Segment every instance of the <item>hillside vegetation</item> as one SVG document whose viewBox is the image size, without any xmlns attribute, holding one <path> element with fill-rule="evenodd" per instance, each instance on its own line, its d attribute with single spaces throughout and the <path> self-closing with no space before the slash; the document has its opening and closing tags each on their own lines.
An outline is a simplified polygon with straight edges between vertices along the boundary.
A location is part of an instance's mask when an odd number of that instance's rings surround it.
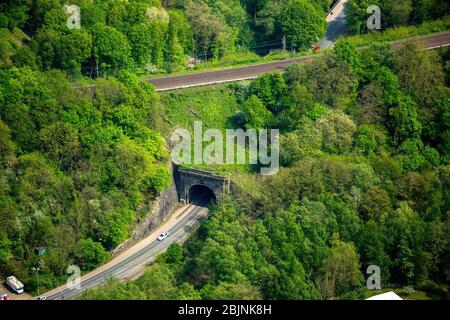
<svg viewBox="0 0 450 320">
<path fill-rule="evenodd" d="M 193 121 L 202 120 L 205 128 L 279 129 L 281 133 L 281 166 L 279 173 L 270 177 L 257 176 L 253 166 L 240 166 L 205 168 L 234 175 L 242 191 L 235 196 L 225 195 L 220 205 L 211 207 L 211 216 L 184 246 L 172 245 L 140 279 L 125 284 L 112 280 L 104 287 L 87 292 L 82 298 L 103 299 L 350 299 L 367 297 L 365 282 L 367 265 L 380 265 L 383 288 L 412 287 L 426 291 L 428 297 L 448 297 L 450 249 L 450 97 L 449 50 L 425 51 L 413 42 L 393 51 L 387 44 L 376 43 L 377 32 L 338 42 L 333 50 L 304 64 L 294 64 L 284 73 L 266 74 L 252 81 L 157 94 L 154 87 L 138 80 L 144 74 L 176 71 L 185 68 L 189 57 L 226 62 L 234 55 L 253 60 L 280 46 L 285 36 L 288 49 L 307 50 L 325 33 L 325 16 L 331 4 L 331 0 L 179 0 L 73 0 L 81 9 L 81 29 L 69 30 L 62 0 L 12 0 L 0 3 L 0 276 L 16 275 L 31 293 L 42 292 L 66 281 L 68 265 L 78 265 L 84 273 L 108 261 L 111 251 L 126 239 L 160 191 L 170 185 L 168 140 L 173 127 L 192 129 Z M 384 26 L 411 31 L 401 25 L 424 23 L 422 31 L 446 28 L 448 17 L 436 22 L 426 22 L 449 14 L 446 1 L 376 1 L 387 14 Z M 363 26 L 366 1 L 352 1 L 348 23 L 354 33 L 367 33 Z M 369 47 L 357 51 L 354 44 L 371 42 Z"/>
<path fill-rule="evenodd" d="M 86 92 L 72 87 L 66 76 L 59 71 L 40 72 L 25 67 L 0 70 L 0 272 L 5 275 L 14 274 L 27 284 L 27 290 L 35 290 L 38 279 L 41 288 L 52 288 L 58 284 L 58 278 L 64 279 L 67 267 L 72 264 L 81 266 L 83 271 L 90 270 L 108 259 L 107 251 L 115 247 L 127 238 L 145 203 L 152 200 L 159 191 L 168 186 L 170 178 L 167 166 L 168 155 L 163 137 L 155 130 L 162 121 L 157 109 L 158 97 L 150 86 L 139 82 L 135 76 L 125 73 L 116 80 L 96 80 L 94 92 Z M 48 253 L 41 257 L 34 253 L 37 246 L 46 246 Z M 40 265 L 41 271 L 39 278 L 30 269 Z"/>
<path fill-rule="evenodd" d="M 81 11 L 81 29 L 71 31 L 67 26 L 68 16 L 64 10 L 65 0 L 10 0 L 0 5 L 0 28 L 21 28 L 31 39 L 15 52 L 16 66 L 28 65 L 33 68 L 49 69 L 56 68 L 64 70 L 73 76 L 85 75 L 93 77 L 117 74 L 118 70 L 126 69 L 141 73 L 158 73 L 178 70 L 186 67 L 189 57 L 205 60 L 217 60 L 226 55 L 250 50 L 260 54 L 266 54 L 272 49 L 281 49 L 283 36 L 286 36 L 287 45 L 293 49 L 306 49 L 325 33 L 325 15 L 331 0 L 312 1 L 306 0 L 272 1 L 206 0 L 173 1 L 147 0 L 132 0 L 128 1 L 116 0 L 73 0 L 70 4 L 79 6 Z M 1 46 L 2 53 L 8 49 Z"/>
<path fill-rule="evenodd" d="M 259 61 L 258 57 L 283 48 L 283 38 L 288 50 L 305 51 L 325 35 L 326 28 L 325 17 L 332 4 L 332 0 L 162 0 L 74 0 L 69 3 L 80 7 L 81 29 L 72 31 L 67 25 L 69 16 L 64 10 L 65 0 L 8 0 L 0 4 L 0 29 L 8 29 L 17 35 L 22 31 L 27 35 L 19 39 L 20 45 L 11 43 L 4 35 L 0 37 L 0 64 L 9 64 L 12 57 L 16 66 L 28 66 L 46 70 L 56 68 L 66 71 L 73 77 L 85 76 L 92 77 L 116 75 L 119 70 L 128 70 L 141 74 L 163 73 L 186 70 L 191 57 L 206 62 L 205 67 Z M 379 0 L 375 1 L 355 0 L 348 4 L 347 21 L 349 30 L 357 34 L 366 33 L 367 7 L 374 4 L 379 5 L 383 13 L 382 30 L 409 24 L 417 24 L 446 16 L 449 12 L 446 0 L 419 1 L 409 0 Z"/>
<path fill-rule="evenodd" d="M 268 177 L 240 173 L 235 181 L 244 189 L 240 195 L 223 198 L 220 206 L 212 207 L 210 218 L 184 247 L 172 245 L 139 281 L 122 284 L 113 281 L 106 286 L 85 293 L 82 299 L 337 299 L 360 299 L 368 296 L 366 285 L 368 265 L 380 266 L 382 288 L 411 288 L 397 291 L 407 298 L 448 298 L 450 245 L 450 196 L 449 60 L 449 50 L 437 52 L 423 51 L 414 42 L 392 51 L 387 45 L 375 44 L 362 51 L 357 51 L 347 42 L 339 42 L 332 53 L 306 63 L 294 65 L 284 74 L 265 75 L 248 84 L 231 85 L 242 112 L 242 128 L 281 128 L 281 158 L 283 167 L 278 174 Z M 209 88 L 176 93 L 172 96 L 193 95 L 186 102 Z"/>
</svg>

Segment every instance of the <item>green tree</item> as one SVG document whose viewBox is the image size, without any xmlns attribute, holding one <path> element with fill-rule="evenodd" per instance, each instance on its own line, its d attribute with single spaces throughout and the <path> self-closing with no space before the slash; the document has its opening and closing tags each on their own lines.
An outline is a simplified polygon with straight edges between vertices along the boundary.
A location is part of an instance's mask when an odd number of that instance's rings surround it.
<svg viewBox="0 0 450 320">
<path fill-rule="evenodd" d="M 355 140 L 357 147 L 366 155 L 383 152 L 385 150 L 389 148 L 387 144 L 388 138 L 387 133 L 383 126 L 375 125 L 362 125 L 358 127 L 357 134 Z"/>
<path fill-rule="evenodd" d="M 105 262 L 108 258 L 108 254 L 100 243 L 94 241 L 90 238 L 84 239 L 80 241 L 78 245 L 79 255 L 78 259 L 81 266 L 83 270 L 91 270 Z"/>
<path fill-rule="evenodd" d="M 249 284 L 241 283 L 233 283 L 221 282 L 216 286 L 211 294 L 208 298 L 212 300 L 259 300 L 263 298 L 258 288 Z"/>
<path fill-rule="evenodd" d="M 266 108 L 258 97 L 253 95 L 244 103 L 243 108 L 243 116 L 245 123 L 246 128 L 250 129 L 251 128 L 257 129 L 266 128 L 272 116 L 270 112 Z"/>
<path fill-rule="evenodd" d="M 185 52 L 190 52 L 188 51 L 191 47 L 191 43 L 190 26 L 187 21 L 185 16 L 181 12 L 177 11 L 169 11 L 169 17 L 170 17 L 167 35 L 167 40 L 164 54 L 165 58 L 164 60 L 170 64 L 179 65 L 183 65 L 185 61 Z"/>
<path fill-rule="evenodd" d="M 132 51 L 132 55 L 137 65 L 144 65 L 151 62 L 153 42 L 152 43 L 151 32 L 152 30 L 149 24 L 145 23 L 133 25 L 128 33 L 128 39 L 131 45 Z"/>
<path fill-rule="evenodd" d="M 93 47 L 93 55 L 96 62 L 100 67 L 106 71 L 110 68 L 124 68 L 130 65 L 131 50 L 127 38 L 121 33 L 114 28 L 100 24 L 96 24 L 92 29 Z"/>
<path fill-rule="evenodd" d="M 92 42 L 92 38 L 90 34 L 83 29 L 78 29 L 80 30 L 75 30 L 61 37 L 58 50 L 59 54 L 59 63 L 62 69 L 68 72 L 76 75 L 80 74 L 81 70 L 81 64 L 89 59 L 91 55 Z"/>
<path fill-rule="evenodd" d="M 317 41 L 317 39 L 325 36 L 326 24 L 324 17 L 324 12 L 314 3 L 304 0 L 290 0 L 282 11 L 280 19 L 281 21 L 281 31 L 286 37 L 289 45 L 293 48 L 303 50 L 308 48 Z"/>
<path fill-rule="evenodd" d="M 37 58 L 36 54 L 33 51 L 28 45 L 22 45 L 21 47 L 17 49 L 12 59 L 14 65 L 18 67 L 20 67 L 29 66 L 31 69 L 36 70 L 38 69 Z"/>
<path fill-rule="evenodd" d="M 40 65 L 43 69 L 50 69 L 57 65 L 58 57 L 58 48 L 60 44 L 61 36 L 60 32 L 59 32 L 49 28 L 40 30 L 33 39 L 33 46 L 35 47 L 34 51 L 39 55 L 39 59 Z"/>
<path fill-rule="evenodd" d="M 392 209 L 392 205 L 388 193 L 384 190 L 378 187 L 374 186 L 369 189 L 365 194 L 362 200 L 361 207 L 361 211 L 364 215 L 367 220 L 380 221 L 383 215 L 388 214 Z"/>
<path fill-rule="evenodd" d="M 175 243 L 170 245 L 165 254 L 165 261 L 170 264 L 176 263 L 180 262 L 183 258 L 183 250 L 182 246 L 177 243 Z"/>
<path fill-rule="evenodd" d="M 330 153 L 346 153 L 351 149 L 353 142 L 353 136 L 356 131 L 356 126 L 350 117 L 338 111 L 329 111 L 326 115 L 319 119 L 316 123 L 317 128 L 322 131 L 323 139 L 323 150 Z"/>
<path fill-rule="evenodd" d="M 414 171 L 418 169 L 423 165 L 425 161 L 424 157 L 422 153 L 423 147 L 423 142 L 419 139 L 407 139 L 401 143 L 398 149 L 398 151 L 401 155 L 400 161 L 405 171 Z"/>
<path fill-rule="evenodd" d="M 422 126 L 419 120 L 418 114 L 414 104 L 409 97 L 400 96 L 397 106 L 390 109 L 389 114 L 391 118 L 391 127 L 397 142 L 398 143 L 406 139 L 410 138 L 414 139 L 420 137 Z"/>
<path fill-rule="evenodd" d="M 355 289 L 361 284 L 362 277 L 359 268 L 360 268 L 359 257 L 353 244 L 342 242 L 338 239 L 334 239 L 332 248 L 329 256 L 323 262 L 321 275 L 318 280 L 318 286 L 323 298 L 327 298 L 338 297 Z"/>
<path fill-rule="evenodd" d="M 66 169 L 70 168 L 75 164 L 74 162 L 79 155 L 80 157 L 80 144 L 76 130 L 66 123 L 57 122 L 40 131 L 39 136 L 39 140 L 43 153 L 49 158 L 59 165 L 60 169 Z"/>
<path fill-rule="evenodd" d="M 169 300 L 177 298 L 177 289 L 175 284 L 175 280 L 173 275 L 166 265 L 161 264 L 157 264 L 150 267 L 144 274 L 137 282 L 137 284 L 144 293 L 147 300 Z"/>
<path fill-rule="evenodd" d="M 230 30 L 220 19 L 217 15 L 213 13 L 206 3 L 198 1 L 191 1 L 186 5 L 185 12 L 188 20 L 191 26 L 194 39 L 193 52 L 199 57 L 203 59 L 216 58 L 220 57 L 224 52 L 232 50 L 235 44 L 235 38 L 231 37 Z"/>
</svg>

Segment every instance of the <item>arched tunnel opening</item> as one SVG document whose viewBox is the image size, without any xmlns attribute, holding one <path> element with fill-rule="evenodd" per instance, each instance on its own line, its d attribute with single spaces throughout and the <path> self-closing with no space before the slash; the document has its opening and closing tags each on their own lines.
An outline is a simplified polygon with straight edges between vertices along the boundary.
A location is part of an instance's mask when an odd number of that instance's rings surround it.
<svg viewBox="0 0 450 320">
<path fill-rule="evenodd" d="M 187 201 L 189 204 L 193 204 L 199 206 L 208 207 L 210 204 L 218 202 L 215 195 L 213 191 L 209 188 L 203 185 L 194 185 L 189 188 L 188 193 L 188 197 Z"/>
</svg>

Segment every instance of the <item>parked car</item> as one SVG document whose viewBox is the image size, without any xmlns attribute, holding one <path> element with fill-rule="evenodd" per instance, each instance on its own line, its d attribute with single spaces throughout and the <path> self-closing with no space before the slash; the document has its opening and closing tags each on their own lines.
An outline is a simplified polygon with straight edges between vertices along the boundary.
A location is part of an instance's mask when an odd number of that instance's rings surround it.
<svg viewBox="0 0 450 320">
<path fill-rule="evenodd" d="M 47 300 L 47 297 L 45 296 L 40 296 L 36 299 L 39 300 Z"/>
<path fill-rule="evenodd" d="M 157 239 L 158 241 L 162 241 L 166 239 L 169 235 L 169 232 L 165 232 L 161 234 Z"/>
</svg>

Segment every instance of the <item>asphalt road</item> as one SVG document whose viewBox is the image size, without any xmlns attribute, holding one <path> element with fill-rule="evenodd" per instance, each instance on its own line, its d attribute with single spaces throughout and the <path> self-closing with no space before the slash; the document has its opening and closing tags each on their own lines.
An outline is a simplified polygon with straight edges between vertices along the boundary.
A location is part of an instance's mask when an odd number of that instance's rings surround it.
<svg viewBox="0 0 450 320">
<path fill-rule="evenodd" d="M 208 209 L 205 206 L 207 201 L 202 201 L 199 206 L 195 205 L 189 205 L 178 221 L 165 231 L 170 231 L 169 237 L 161 242 L 156 240 L 157 235 L 153 235 L 154 240 L 142 248 L 130 255 L 126 256 L 121 260 L 100 272 L 93 271 L 91 276 L 88 274 L 82 278 L 80 289 L 75 288 L 71 289 L 66 287 L 61 290 L 54 290 L 46 296 L 48 300 L 53 300 L 70 299 L 88 289 L 102 284 L 111 277 L 123 280 L 133 279 L 140 275 L 146 266 L 154 260 L 158 254 L 164 252 L 173 242 L 180 242 L 184 240 L 190 232 L 198 226 L 202 220 L 207 218 Z"/>
<path fill-rule="evenodd" d="M 191 87 L 213 84 L 238 81 L 255 78 L 260 75 L 278 70 L 283 70 L 293 63 L 303 62 L 319 55 L 314 55 L 288 59 L 262 64 L 205 72 L 200 72 L 183 75 L 154 78 L 143 80 L 155 85 L 157 91 L 165 91 Z M 450 31 L 437 34 L 412 38 L 422 43 L 428 49 L 450 45 Z M 394 47 L 400 46 L 405 40 L 392 42 Z"/>
<path fill-rule="evenodd" d="M 347 32 L 345 16 L 345 7 L 338 10 L 337 14 L 333 16 L 331 21 L 328 23 L 327 28 L 326 36 L 324 38 L 320 39 L 319 44 L 322 49 L 330 48 L 333 44 L 339 37 Z"/>
</svg>

